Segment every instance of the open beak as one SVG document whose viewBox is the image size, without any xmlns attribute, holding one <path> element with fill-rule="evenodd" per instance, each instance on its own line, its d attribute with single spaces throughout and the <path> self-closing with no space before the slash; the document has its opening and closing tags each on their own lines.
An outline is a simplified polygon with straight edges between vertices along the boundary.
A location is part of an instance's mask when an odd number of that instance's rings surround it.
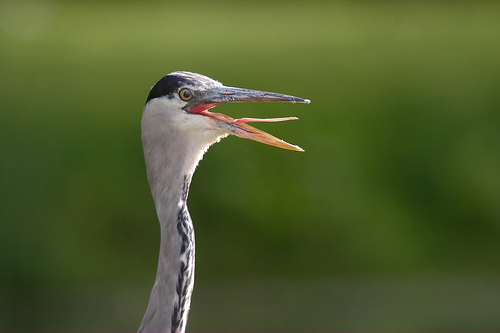
<svg viewBox="0 0 500 333">
<path fill-rule="evenodd" d="M 298 146 L 290 144 L 267 133 L 251 126 L 245 123 L 252 122 L 276 122 L 299 119 L 295 117 L 273 118 L 262 119 L 258 118 L 248 118 L 234 119 L 223 114 L 208 112 L 209 109 L 226 102 L 275 102 L 310 103 L 310 100 L 282 94 L 253 90 L 223 86 L 196 93 L 192 101 L 186 105 L 185 109 L 189 112 L 207 116 L 214 120 L 217 127 L 221 128 L 234 135 L 281 148 L 298 151 L 305 151 Z"/>
</svg>

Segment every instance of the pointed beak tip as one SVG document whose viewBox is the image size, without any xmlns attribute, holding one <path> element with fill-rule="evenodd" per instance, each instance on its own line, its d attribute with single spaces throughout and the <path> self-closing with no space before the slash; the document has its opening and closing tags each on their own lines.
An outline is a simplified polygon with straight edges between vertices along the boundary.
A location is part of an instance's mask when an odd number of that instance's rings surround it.
<svg viewBox="0 0 500 333">
<path fill-rule="evenodd" d="M 305 99 L 298 97 L 293 97 L 293 95 L 290 99 L 286 100 L 287 102 L 296 103 L 305 104 L 309 104 L 311 101 L 309 99 Z"/>
<path fill-rule="evenodd" d="M 299 146 L 298 145 L 290 144 L 281 140 L 283 144 L 278 146 L 280 148 L 286 149 L 299 152 L 305 152 L 305 150 Z"/>
</svg>

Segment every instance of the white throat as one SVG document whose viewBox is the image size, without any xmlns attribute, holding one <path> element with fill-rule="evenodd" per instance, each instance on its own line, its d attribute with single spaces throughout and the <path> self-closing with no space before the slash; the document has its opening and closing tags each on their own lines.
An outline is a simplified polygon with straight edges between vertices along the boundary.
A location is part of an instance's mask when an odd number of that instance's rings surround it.
<svg viewBox="0 0 500 333">
<path fill-rule="evenodd" d="M 227 135 L 224 131 L 214 129 L 210 119 L 201 115 L 192 114 L 182 111 L 181 106 L 174 105 L 166 96 L 149 101 L 144 108 L 142 122 L 142 139 L 148 178 L 160 223 L 161 233 L 160 253 L 156 278 L 145 315 L 138 332 L 184 332 L 188 314 L 194 281 L 194 232 L 186 203 L 191 178 L 197 165 L 210 145 Z"/>
</svg>

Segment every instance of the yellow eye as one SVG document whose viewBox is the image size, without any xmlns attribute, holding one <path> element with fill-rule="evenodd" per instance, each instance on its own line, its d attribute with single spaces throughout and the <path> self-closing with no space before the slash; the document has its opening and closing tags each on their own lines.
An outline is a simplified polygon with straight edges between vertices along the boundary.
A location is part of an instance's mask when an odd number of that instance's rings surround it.
<svg viewBox="0 0 500 333">
<path fill-rule="evenodd" d="M 184 88 L 179 91 L 179 95 L 182 100 L 187 101 L 191 100 L 193 97 L 193 95 L 191 91 L 187 88 Z"/>
</svg>

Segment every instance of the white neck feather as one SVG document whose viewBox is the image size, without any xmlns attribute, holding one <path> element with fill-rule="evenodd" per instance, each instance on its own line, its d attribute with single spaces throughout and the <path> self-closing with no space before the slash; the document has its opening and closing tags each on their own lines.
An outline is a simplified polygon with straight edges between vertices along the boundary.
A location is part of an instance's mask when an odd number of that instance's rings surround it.
<svg viewBox="0 0 500 333">
<path fill-rule="evenodd" d="M 184 332 L 194 279 L 194 233 L 186 204 L 190 180 L 198 163 L 210 145 L 227 134 L 215 129 L 207 117 L 187 113 L 176 108 L 172 109 L 166 108 L 166 97 L 155 99 L 149 102 L 144 109 L 142 121 L 142 139 L 148 178 L 160 223 L 161 233 L 160 251 L 156 278 L 145 315 L 138 332 Z M 184 298 L 180 303 L 178 290 L 183 289 Z M 180 224 L 180 216 L 184 217 L 184 222 Z M 186 237 L 190 238 L 187 245 Z"/>
</svg>

